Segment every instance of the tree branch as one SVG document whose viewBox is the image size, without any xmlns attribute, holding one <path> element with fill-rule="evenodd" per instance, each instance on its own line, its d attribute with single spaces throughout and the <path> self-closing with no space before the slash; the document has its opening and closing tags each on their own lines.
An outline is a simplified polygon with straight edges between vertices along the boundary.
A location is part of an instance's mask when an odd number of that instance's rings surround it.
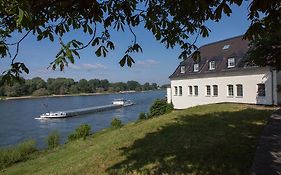
<svg viewBox="0 0 281 175">
<path fill-rule="evenodd" d="M 16 44 L 16 53 L 13 58 L 11 63 L 13 64 L 18 54 L 19 50 L 20 43 L 26 38 L 31 31 L 30 29 L 17 43 L 16 43 L 10 45 L 15 45 Z"/>
</svg>

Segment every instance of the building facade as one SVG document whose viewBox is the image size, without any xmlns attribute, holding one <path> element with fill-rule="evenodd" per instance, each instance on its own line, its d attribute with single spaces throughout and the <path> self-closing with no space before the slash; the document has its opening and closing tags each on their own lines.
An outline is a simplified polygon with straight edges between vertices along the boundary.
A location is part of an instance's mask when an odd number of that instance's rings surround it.
<svg viewBox="0 0 281 175">
<path fill-rule="evenodd" d="M 175 109 L 182 109 L 199 105 L 215 103 L 230 102 L 254 104 L 277 105 L 281 103 L 281 94 L 280 90 L 281 80 L 281 73 L 271 69 L 270 67 L 262 67 L 264 68 L 249 65 L 245 60 L 249 42 L 246 40 L 242 40 L 242 36 L 232 38 L 205 45 L 199 48 L 201 59 L 196 61 L 191 58 L 189 58 L 181 62 L 175 71 L 170 77 L 171 83 L 171 87 L 167 89 L 167 101 L 173 103 Z"/>
</svg>

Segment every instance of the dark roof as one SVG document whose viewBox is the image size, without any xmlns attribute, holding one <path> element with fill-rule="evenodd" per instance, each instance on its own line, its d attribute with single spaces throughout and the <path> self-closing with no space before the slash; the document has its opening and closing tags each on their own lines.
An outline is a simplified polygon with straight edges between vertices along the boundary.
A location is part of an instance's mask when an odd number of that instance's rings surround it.
<svg viewBox="0 0 281 175">
<path fill-rule="evenodd" d="M 238 36 L 231 38 L 227 39 L 204 45 L 199 48 L 201 59 L 197 62 L 193 60 L 190 55 L 186 60 L 181 62 L 175 71 L 170 77 L 171 79 L 176 78 L 187 78 L 192 76 L 196 76 L 200 75 L 201 76 L 204 74 L 209 75 L 214 73 L 216 74 L 222 72 L 227 72 L 240 71 L 249 68 L 245 66 L 245 55 L 248 50 L 249 46 L 249 40 L 242 40 L 243 36 Z M 228 58 L 235 58 L 235 67 L 231 68 L 228 68 L 227 63 Z M 214 60 L 216 65 L 214 70 L 209 70 L 209 62 Z M 199 63 L 199 71 L 194 73 L 193 66 L 195 63 Z M 185 66 L 185 73 L 180 73 L 181 66 Z M 229 48 L 223 50 L 223 47 L 229 45 Z"/>
</svg>

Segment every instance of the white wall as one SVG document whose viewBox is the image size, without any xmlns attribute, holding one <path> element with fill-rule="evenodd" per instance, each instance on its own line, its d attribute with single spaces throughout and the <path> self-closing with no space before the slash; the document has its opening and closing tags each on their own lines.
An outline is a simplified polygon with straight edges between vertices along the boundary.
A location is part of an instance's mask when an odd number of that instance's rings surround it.
<svg viewBox="0 0 281 175">
<path fill-rule="evenodd" d="M 171 103 L 172 101 L 172 95 L 171 88 L 168 87 L 167 90 L 167 103 Z"/>
<path fill-rule="evenodd" d="M 172 100 L 173 104 L 176 109 L 182 109 L 198 105 L 214 103 L 227 102 L 247 103 L 254 104 L 272 104 L 272 89 L 271 72 L 267 70 L 260 72 L 260 71 L 256 74 L 245 74 L 242 72 L 234 76 L 226 76 L 226 75 L 219 77 L 198 78 L 190 79 L 175 80 L 171 80 Z M 257 91 L 258 87 L 256 85 L 260 83 L 265 83 L 266 97 L 257 97 Z M 199 90 L 198 96 L 193 96 L 195 95 L 190 96 L 188 92 L 188 86 L 198 86 Z M 236 97 L 237 93 L 236 84 L 243 84 L 243 97 Z M 232 84 L 234 88 L 234 96 L 229 98 L 228 93 L 228 84 Z M 182 96 L 175 95 L 175 86 L 182 86 L 183 90 Z M 218 96 L 212 96 L 213 92 L 212 85 L 218 85 Z M 206 85 L 211 85 L 211 96 L 206 96 Z M 194 95 L 194 88 L 193 93 Z"/>
</svg>

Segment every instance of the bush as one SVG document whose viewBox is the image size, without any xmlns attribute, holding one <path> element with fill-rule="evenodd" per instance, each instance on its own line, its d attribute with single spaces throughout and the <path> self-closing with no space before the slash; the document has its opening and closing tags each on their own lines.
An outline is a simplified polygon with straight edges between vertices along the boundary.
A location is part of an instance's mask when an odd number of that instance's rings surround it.
<svg viewBox="0 0 281 175">
<path fill-rule="evenodd" d="M 48 95 L 48 90 L 44 88 L 41 88 L 36 90 L 31 94 L 34 96 L 41 96 Z"/>
<path fill-rule="evenodd" d="M 82 138 L 85 140 L 87 136 L 91 135 L 90 134 L 91 126 L 87 124 L 83 124 L 81 125 L 77 128 L 76 128 L 74 133 L 71 133 L 68 137 L 68 141 L 71 141 L 76 140 Z"/>
<path fill-rule="evenodd" d="M 139 115 L 139 120 L 143 120 L 147 119 L 147 114 L 146 114 L 143 112 L 142 111 Z"/>
<path fill-rule="evenodd" d="M 48 147 L 48 149 L 52 149 L 58 146 L 59 146 L 60 136 L 58 132 L 56 131 L 52 132 L 48 135 L 48 136 L 46 140 Z"/>
<path fill-rule="evenodd" d="M 36 151 L 36 145 L 35 141 L 29 140 L 31 141 L 26 141 L 14 147 L 0 149 L 0 169 L 1 169 L 5 168 L 14 163 L 22 161 L 28 159 L 28 156 L 32 153 Z"/>
<path fill-rule="evenodd" d="M 169 104 L 165 99 L 157 99 L 157 101 L 156 99 L 150 108 L 150 117 L 158 116 L 161 115 L 171 112 L 173 109 L 173 104 Z"/>
<path fill-rule="evenodd" d="M 111 126 L 114 128 L 121 128 L 123 126 L 122 121 L 116 118 L 113 118 L 112 122 L 111 120 Z"/>
</svg>

